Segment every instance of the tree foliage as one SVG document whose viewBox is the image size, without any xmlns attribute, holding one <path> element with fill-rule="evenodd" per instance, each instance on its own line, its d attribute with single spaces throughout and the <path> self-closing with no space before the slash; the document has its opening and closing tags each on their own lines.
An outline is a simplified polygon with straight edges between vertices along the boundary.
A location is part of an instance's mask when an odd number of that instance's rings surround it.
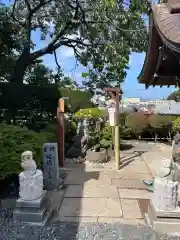
<svg viewBox="0 0 180 240">
<path fill-rule="evenodd" d="M 22 51 L 16 53 L 17 60 L 10 81 L 13 82 L 23 82 L 23 78 L 28 66 L 32 65 L 43 56 L 47 54 L 53 54 L 55 58 L 55 63 L 59 66 L 57 61 L 56 50 L 62 46 L 73 48 L 76 59 L 83 65 L 89 67 L 100 74 L 104 78 L 108 78 L 110 82 L 114 81 L 121 82 L 125 75 L 124 69 L 128 67 L 128 57 L 131 51 L 143 51 L 146 44 L 146 33 L 144 30 L 144 22 L 141 15 L 146 12 L 148 7 L 147 0 L 140 1 L 138 0 L 132 0 L 128 2 L 123 0 L 118 1 L 116 0 L 88 0 L 84 1 L 80 0 L 75 1 L 73 0 L 11 0 L 12 5 L 9 10 L 11 13 L 13 24 L 13 29 L 18 29 L 19 36 L 23 36 Z M 34 48 L 37 42 L 33 42 L 32 33 L 37 30 L 41 32 L 41 39 L 45 41 L 46 45 L 40 49 Z M 127 29 L 134 29 L 129 32 Z"/>
<path fill-rule="evenodd" d="M 0 4 L 0 64 L 0 81 L 3 82 L 8 80 L 11 76 L 13 72 L 13 69 L 15 65 L 15 61 L 17 60 L 17 52 L 19 55 L 22 48 L 22 43 L 23 39 L 20 37 L 22 36 L 17 34 L 18 30 L 19 32 L 19 28 L 17 25 L 13 20 L 11 16 L 11 9 L 3 4 L 1 2 Z"/>
<path fill-rule="evenodd" d="M 91 108 L 93 105 L 91 101 L 92 96 L 91 95 L 89 92 L 80 90 L 79 89 L 75 90 L 68 88 L 60 88 L 60 92 L 62 97 L 66 97 L 67 99 L 65 102 L 67 107 L 70 112 L 74 113 L 80 109 L 89 108 Z"/>
<path fill-rule="evenodd" d="M 178 91 L 175 91 L 168 96 L 167 100 L 173 100 L 177 102 L 180 102 L 180 90 L 176 90 Z"/>
<path fill-rule="evenodd" d="M 141 135 L 142 131 L 146 129 L 147 128 L 148 128 L 149 123 L 148 118 L 147 116 L 140 112 L 136 112 L 138 113 L 133 113 L 128 115 L 126 118 L 126 126 L 131 129 L 132 133 L 136 135 L 136 136 Z"/>
</svg>

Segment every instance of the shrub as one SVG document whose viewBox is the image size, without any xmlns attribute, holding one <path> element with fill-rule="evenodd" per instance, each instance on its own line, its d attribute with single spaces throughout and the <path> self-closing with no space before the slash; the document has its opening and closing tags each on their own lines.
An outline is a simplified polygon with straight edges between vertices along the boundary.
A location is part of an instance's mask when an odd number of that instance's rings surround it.
<svg viewBox="0 0 180 240">
<path fill-rule="evenodd" d="M 65 141 L 67 142 L 71 140 L 72 140 L 73 136 L 77 135 L 76 134 L 77 126 L 76 122 L 72 120 L 68 120 L 66 123 L 65 130 Z"/>
<path fill-rule="evenodd" d="M 126 125 L 132 132 L 136 137 L 140 136 L 143 131 L 150 126 L 149 125 L 148 117 L 142 113 L 138 112 L 130 114 L 126 117 Z"/>
<path fill-rule="evenodd" d="M 161 137 L 167 137 L 171 135 L 172 125 L 172 121 L 176 118 L 175 116 L 159 115 L 150 115 L 149 118 L 149 123 L 153 133 L 155 134 L 155 139 L 157 136 L 157 135 Z"/>
<path fill-rule="evenodd" d="M 179 131 L 180 131 L 180 117 L 177 117 L 176 119 L 172 121 L 172 129 L 173 133 L 175 133 Z"/>
<path fill-rule="evenodd" d="M 102 129 L 100 135 L 100 143 L 102 147 L 109 147 L 112 142 L 113 139 L 111 138 L 113 137 L 112 134 L 112 127 L 109 125 L 105 125 Z"/>
<path fill-rule="evenodd" d="M 105 115 L 105 110 L 97 108 L 84 108 L 86 109 L 81 109 L 77 112 L 75 114 L 76 117 L 83 118 L 95 118 L 104 117 Z"/>
<path fill-rule="evenodd" d="M 120 113 L 119 117 L 119 121 L 120 127 L 125 126 L 126 122 L 126 119 L 128 115 L 127 113 Z"/>
<path fill-rule="evenodd" d="M 48 142 L 49 142 L 49 139 L 47 139 L 51 136 L 45 133 L 46 132 L 40 133 L 36 133 L 27 129 L 12 125 L 8 125 L 4 123 L 0 124 L 0 147 L 1 151 L 0 152 L 0 180 L 4 179 L 9 176 L 13 174 L 19 173 L 21 170 L 21 155 L 23 151 L 29 150 L 33 151 L 34 157 L 34 159 L 39 167 L 42 157 L 42 147 L 43 143 Z"/>
<path fill-rule="evenodd" d="M 41 130 L 41 136 L 44 135 L 44 138 L 48 140 L 50 142 L 57 142 L 58 140 L 57 129 L 57 125 L 54 121 L 54 123 L 50 123 L 46 125 L 45 130 L 44 128 L 42 132 Z"/>
</svg>

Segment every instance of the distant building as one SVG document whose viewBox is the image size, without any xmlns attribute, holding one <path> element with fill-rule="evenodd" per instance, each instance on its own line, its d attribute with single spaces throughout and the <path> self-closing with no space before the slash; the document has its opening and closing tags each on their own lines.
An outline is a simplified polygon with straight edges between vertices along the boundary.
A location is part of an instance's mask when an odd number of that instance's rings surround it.
<svg viewBox="0 0 180 240">
<path fill-rule="evenodd" d="M 123 98 L 121 102 L 123 103 L 121 104 L 139 104 L 140 102 L 140 98 L 125 98 L 124 99 Z"/>
</svg>

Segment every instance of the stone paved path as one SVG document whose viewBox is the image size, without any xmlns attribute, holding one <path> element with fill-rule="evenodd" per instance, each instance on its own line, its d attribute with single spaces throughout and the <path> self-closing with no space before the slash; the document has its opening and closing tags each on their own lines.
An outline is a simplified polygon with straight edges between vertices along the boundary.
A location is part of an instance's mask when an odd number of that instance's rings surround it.
<svg viewBox="0 0 180 240">
<path fill-rule="evenodd" d="M 136 150 L 141 151 L 145 143 L 149 152 L 143 153 L 145 157 L 139 153 L 132 151 L 123 152 L 121 170 L 117 171 L 113 170 L 113 162 L 105 167 L 95 167 L 91 165 L 76 164 L 66 168 L 67 176 L 65 180 L 65 189 L 64 198 L 60 207 L 51 219 L 50 223 L 46 226 L 42 227 L 34 226 L 18 223 L 13 223 L 11 212 L 1 212 L 6 215 L 6 218 L 0 216 L 0 239 L 5 240 L 69 240 L 118 240 L 122 239 L 129 240 L 141 240 L 139 239 L 154 240 L 165 239 L 169 240 L 174 239 L 180 239 L 177 237 L 167 237 L 167 235 L 155 236 L 151 228 L 146 225 L 143 214 L 147 211 L 147 206 L 148 202 L 151 197 L 151 193 L 147 191 L 145 186 L 141 183 L 143 179 L 152 179 L 154 174 L 154 170 L 157 166 L 157 159 L 161 158 L 162 154 L 158 153 L 153 144 L 148 146 L 145 142 L 140 147 L 137 143 Z M 163 150 L 166 156 L 168 151 Z"/>
</svg>

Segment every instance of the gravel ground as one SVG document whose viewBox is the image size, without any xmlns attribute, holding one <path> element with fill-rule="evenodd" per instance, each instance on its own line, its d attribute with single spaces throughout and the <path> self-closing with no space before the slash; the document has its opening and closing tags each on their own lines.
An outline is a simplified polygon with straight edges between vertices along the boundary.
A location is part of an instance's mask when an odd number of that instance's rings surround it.
<svg viewBox="0 0 180 240">
<path fill-rule="evenodd" d="M 124 240 L 176 240 L 180 239 L 180 237 L 173 237 L 162 234 L 158 239 L 154 237 L 154 233 L 150 227 L 142 226 L 137 227 L 130 225 L 125 225 L 116 223 L 114 224 L 108 224 L 86 223 L 82 223 L 58 222 L 54 224 L 42 227 L 38 226 L 32 226 L 18 222 L 14 223 L 12 219 L 12 212 L 6 209 L 0 212 L 0 239 L 3 240 Z"/>
</svg>

